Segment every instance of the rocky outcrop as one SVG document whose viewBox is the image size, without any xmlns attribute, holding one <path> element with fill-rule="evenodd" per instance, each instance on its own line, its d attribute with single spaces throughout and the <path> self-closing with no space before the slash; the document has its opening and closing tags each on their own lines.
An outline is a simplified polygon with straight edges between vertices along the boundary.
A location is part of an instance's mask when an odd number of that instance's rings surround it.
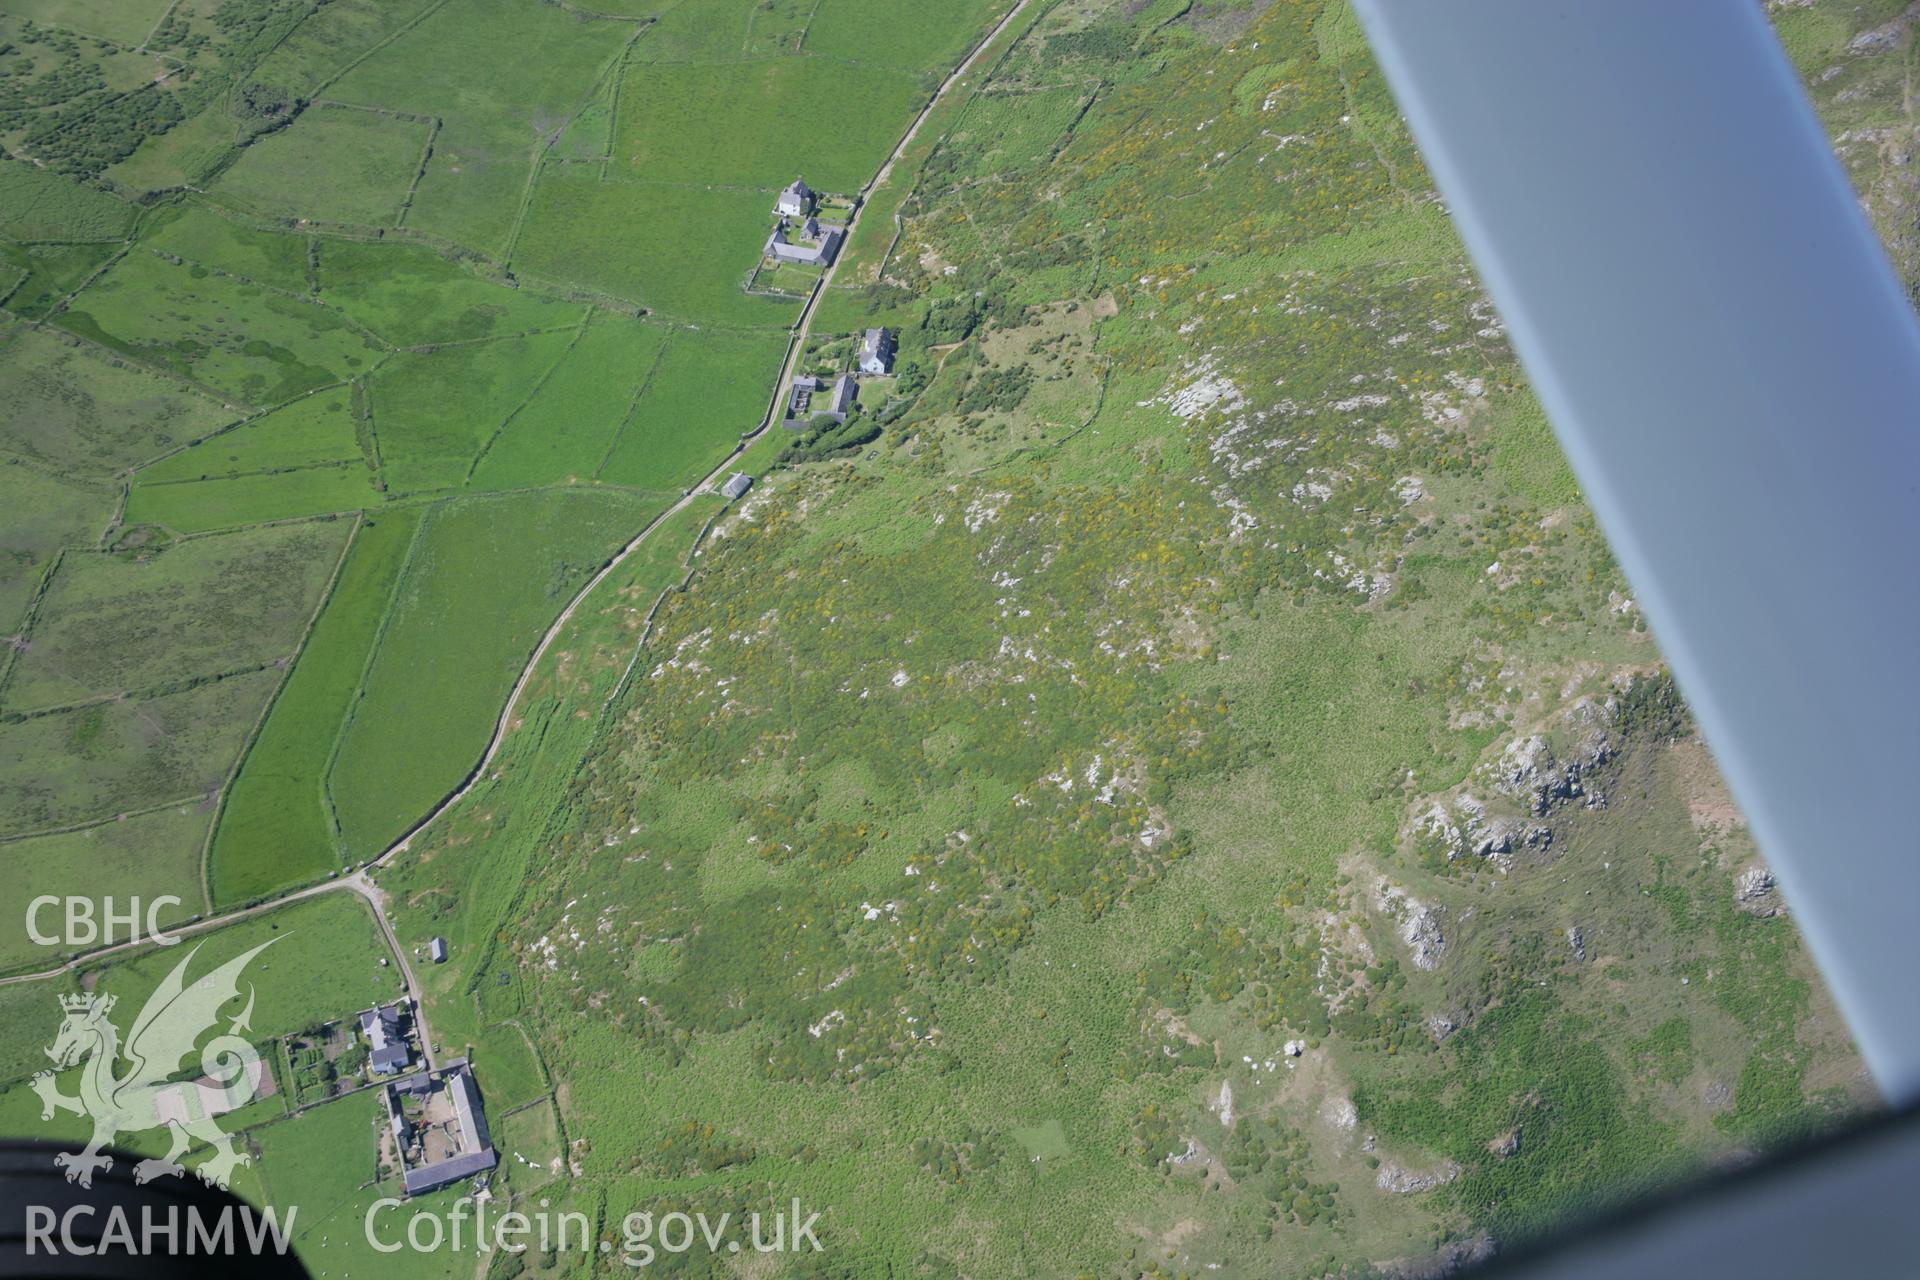
<svg viewBox="0 0 1920 1280">
<path fill-rule="evenodd" d="M 1784 914 L 1786 909 L 1784 901 L 1778 892 L 1774 877 L 1766 867 L 1754 864 L 1735 877 L 1735 901 L 1739 909 L 1753 915 L 1768 917 Z"/>
<path fill-rule="evenodd" d="M 1383 1161 L 1378 1170 L 1376 1185 L 1380 1190 L 1395 1194 L 1408 1194 L 1426 1191 L 1450 1182 L 1460 1175 L 1460 1167 L 1451 1160 L 1445 1160 L 1435 1169 L 1425 1172 L 1411 1171 L 1393 1161 Z"/>
<path fill-rule="evenodd" d="M 1398 935 L 1408 951 L 1410 960 L 1416 968 L 1429 972 L 1437 968 L 1446 948 L 1446 940 L 1438 919 L 1440 909 L 1423 903 L 1383 877 L 1375 885 L 1375 909 L 1396 923 Z"/>
</svg>

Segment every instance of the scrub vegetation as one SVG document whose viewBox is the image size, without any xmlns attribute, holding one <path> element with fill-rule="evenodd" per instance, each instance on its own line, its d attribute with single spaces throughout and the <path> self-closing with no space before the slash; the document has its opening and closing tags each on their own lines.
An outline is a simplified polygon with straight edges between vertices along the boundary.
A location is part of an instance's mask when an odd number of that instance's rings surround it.
<svg viewBox="0 0 1920 1280">
<path fill-rule="evenodd" d="M 1005 0 L 904 7 L 889 0 L 271 0 L 31 0 L 0 19 L 0 631 L 0 874 L 29 894 L 180 896 L 173 920 L 259 906 L 196 936 L 199 968 L 264 941 L 250 1034 L 268 1044 L 405 992 L 376 908 L 412 964 L 440 1054 L 473 1060 L 502 1151 L 496 1208 L 578 1207 L 607 1232 L 630 1210 L 820 1206 L 826 1254 L 768 1274 L 1178 1276 L 1422 1274 L 1838 1123 L 1869 1104 L 1861 1067 L 1458 243 L 1351 14 L 1341 0 L 1029 0 L 936 102 L 946 77 L 1013 7 Z M 1904 276 L 1916 281 L 1904 86 L 1915 38 L 1894 4 L 1819 0 L 1775 15 Z M 471 1257 L 374 1255 L 358 1227 L 384 1182 L 368 1094 L 303 1107 L 286 1087 L 242 1114 L 247 1196 L 301 1205 L 299 1246 L 314 1271 L 465 1275 Z M 65 993 L 101 989 L 134 1009 L 184 952 L 136 947 L 0 990 L 0 1131 L 52 1136 L 27 1085 Z M 860 210 L 839 266 L 825 279 L 757 271 L 776 193 L 797 176 Z M 883 323 L 900 349 L 843 422 L 754 433 L 788 371 L 836 377 Z M 618 1263 L 529 1254 L 487 1274 L 612 1274 Z M 0 970 L 45 970 L 75 949 L 0 940 Z M 757 481 L 732 503 L 697 487 L 722 464 Z M 733 1274 L 698 1252 L 669 1260 L 687 1274 Z"/>
</svg>

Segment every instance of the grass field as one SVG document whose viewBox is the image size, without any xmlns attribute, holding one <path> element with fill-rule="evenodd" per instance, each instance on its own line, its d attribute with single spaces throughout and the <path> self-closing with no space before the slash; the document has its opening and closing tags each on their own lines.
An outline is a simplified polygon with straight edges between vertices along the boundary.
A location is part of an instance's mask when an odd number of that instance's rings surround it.
<svg viewBox="0 0 1920 1280">
<path fill-rule="evenodd" d="M 0 835 L 14 835 L 107 818 L 190 797 L 205 797 L 222 783 L 250 729 L 278 681 L 279 672 L 262 670 L 139 701 L 112 701 L 6 724 L 0 743 Z"/>
<path fill-rule="evenodd" d="M 536 185 L 515 262 L 525 272 L 639 304 L 674 320 L 738 327 L 785 327 L 797 316 L 798 303 L 746 297 L 740 290 L 759 259 L 771 225 L 771 199 L 760 191 L 720 190 L 631 181 L 601 182 L 571 166 L 547 166 Z"/>
<path fill-rule="evenodd" d="M 887 155 L 925 93 L 916 77 L 867 65 L 852 66 L 821 58 L 777 58 L 757 62 L 633 65 L 623 81 L 613 148 L 620 173 L 650 182 L 755 187 L 774 193 L 798 176 L 823 192 L 853 193 L 863 186 Z M 832 127 L 823 127 L 822 116 L 831 114 Z"/>
<path fill-rule="evenodd" d="M 0 241 L 0 260 L 17 273 L 17 281 L 5 295 L 5 307 L 14 314 L 42 319 L 58 306 L 122 248 L 116 243 L 39 243 L 24 245 Z"/>
<path fill-rule="evenodd" d="M 338 867 L 341 857 L 332 812 L 325 793 L 326 775 L 345 715 L 377 639 L 396 582 L 402 572 L 422 514 L 421 508 L 403 508 L 375 516 L 360 528 L 333 594 L 228 794 L 211 852 L 210 884 L 216 905 L 243 901 L 276 888 L 314 878 Z"/>
<path fill-rule="evenodd" d="M 269 527 L 180 542 L 151 555 L 69 552 L 62 560 L 41 603 L 28 648 L 15 663 L 0 698 L 8 712 L 26 712 L 106 696 L 121 696 L 225 673 L 255 669 L 291 657 L 319 601 L 351 526 L 339 520 Z"/>
<path fill-rule="evenodd" d="M 475 471 L 473 482 L 478 487 L 504 489 L 583 481 L 596 477 L 670 339 L 666 327 L 605 314 L 598 316 L 556 366 L 540 390 L 515 413 L 489 447 Z M 669 487 L 663 482 L 642 487 Z"/>
<path fill-rule="evenodd" d="M 361 462 L 362 454 L 351 409 L 350 388 L 334 387 L 308 396 L 142 468 L 135 480 L 136 485 L 200 480 L 257 473 L 329 463 Z"/>
<path fill-rule="evenodd" d="M 920 73 L 951 67 L 1012 5 L 1006 0 L 960 0 L 916 12 L 912 21 L 901 22 L 887 0 L 821 0 L 809 24 L 805 47 L 808 52 L 822 57 L 845 58 Z"/>
<path fill-rule="evenodd" d="M 428 354 L 402 353 L 383 366 L 372 385 L 372 414 L 385 481 L 397 493 L 442 489 L 463 484 L 483 449 L 516 410 L 533 395 L 575 341 L 578 330 L 523 335 L 480 344 L 440 348 Z"/>
<path fill-rule="evenodd" d="M 446 123 L 436 139 L 433 156 L 408 209 L 407 225 L 493 254 L 505 249 L 539 144 L 590 98 L 592 84 L 634 32 L 630 23 L 584 20 L 555 6 L 530 6 L 507 0 L 452 0 L 334 82 L 328 93 L 339 101 L 439 117 Z"/>
<path fill-rule="evenodd" d="M 60 326 L 121 353 L 259 407 L 271 406 L 316 388 L 336 383 L 371 365 L 381 351 L 375 341 L 356 332 L 338 314 L 303 297 L 275 291 L 201 268 L 175 265 L 150 253 L 135 251 L 113 266 L 55 318 Z"/>
<path fill-rule="evenodd" d="M 165 929 L 200 911 L 204 905 L 200 876 L 201 853 L 213 815 L 210 804 L 200 802 L 170 807 L 77 831 L 0 844 L 0 868 L 22 905 L 45 895 L 61 899 L 85 898 L 94 901 L 98 921 L 109 908 L 124 915 L 133 899 L 145 905 L 166 894 L 179 898 L 178 905 L 155 912 L 155 922 Z M 37 945 L 23 928 L 10 928 L 0 935 L 0 970 L 44 966 L 64 958 L 65 947 Z M 44 935 L 61 934 L 61 906 L 46 909 L 39 923 Z"/>
<path fill-rule="evenodd" d="M 644 391 L 622 426 L 597 474 L 602 480 L 649 489 L 678 489 L 692 485 L 712 468 L 740 436 L 756 428 L 766 413 L 772 390 L 771 375 L 777 371 L 785 345 L 784 335 L 702 333 L 676 332 L 648 377 Z"/>
<path fill-rule="evenodd" d="M 65 241 L 113 241 L 125 238 L 133 228 L 138 210 L 107 192 L 9 158 L 0 164 L 0 232 L 19 239 L 55 239 Z"/>
<path fill-rule="evenodd" d="M 322 106 L 305 111 L 291 127 L 259 139 L 247 148 L 214 189 L 216 195 L 262 215 L 371 226 L 394 226 L 420 165 L 431 126 L 426 121 L 379 111 Z M 324 184 L 310 181 L 314 174 L 327 174 Z"/>
<path fill-rule="evenodd" d="M 315 466 L 227 478 L 150 484 L 137 482 L 130 495 L 125 518 L 132 524 L 157 524 L 184 534 L 227 529 L 256 523 L 349 512 L 377 504 L 381 500 L 364 465 L 350 463 Z"/>
<path fill-rule="evenodd" d="M 24 623 L 23 612 L 55 554 L 64 546 L 90 546 L 97 540 L 111 518 L 113 499 L 110 489 L 61 479 L 11 459 L 0 463 L 0 508 L 15 513 L 0 530 L 0 618 L 8 629 Z"/>
<path fill-rule="evenodd" d="M 117 957 L 87 974 L 96 988 L 137 1009 L 173 968 L 191 955 L 189 980 L 260 944 L 271 944 L 247 967 L 243 980 L 256 991 L 250 1034 L 257 1040 L 280 1036 L 353 1013 L 397 994 L 401 984 L 394 966 L 380 967 L 378 958 L 389 955 L 364 900 L 351 892 L 337 892 L 298 902 L 196 937 L 177 946 L 147 948 L 124 958 Z"/>
<path fill-rule="evenodd" d="M 439 505 L 428 518 L 345 732 L 329 783 L 350 859 L 378 854 L 459 783 L 484 749 L 511 685 L 541 633 L 578 586 L 659 509 L 656 502 L 625 493 L 559 489 L 508 500 L 480 498 Z"/>
<path fill-rule="evenodd" d="M 266 286 L 297 294 L 309 291 L 308 266 L 310 243 L 306 236 L 257 229 L 200 203 L 183 203 L 164 207 L 151 215 L 143 229 L 141 245 L 186 260 L 189 264 L 211 268 Z"/>
<path fill-rule="evenodd" d="M 0 409 L 0 438 L 6 449 L 60 471 L 86 476 L 109 476 L 164 451 L 202 437 L 239 415 L 206 397 L 186 392 L 165 378 L 117 363 L 55 334 L 15 324 L 0 330 L 0 375 L 10 391 Z"/>
<path fill-rule="evenodd" d="M 572 327 L 582 319 L 582 308 L 526 289 L 512 288 L 483 278 L 428 249 L 395 243 L 328 240 L 317 247 L 318 275 L 322 298 L 385 339 L 403 346 L 460 342 L 530 330 Z"/>
</svg>

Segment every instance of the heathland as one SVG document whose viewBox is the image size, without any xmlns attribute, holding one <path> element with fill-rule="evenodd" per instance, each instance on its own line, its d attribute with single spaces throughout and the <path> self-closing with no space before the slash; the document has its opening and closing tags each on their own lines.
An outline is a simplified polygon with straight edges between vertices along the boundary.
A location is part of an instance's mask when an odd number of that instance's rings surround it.
<svg viewBox="0 0 1920 1280">
<path fill-rule="evenodd" d="M 740 1211 L 796 1196 L 821 1208 L 831 1275 L 1365 1275 L 1464 1257 L 1831 1124 L 1869 1096 L 1857 1060 L 1564 460 L 1341 0 L 960 0 L 929 7 L 874 0 L 267 0 L 33 0 L 0 19 L 0 612 L 0 870 L 30 895 L 180 897 L 167 923 L 261 908 L 195 936 L 205 965 L 265 940 L 251 1031 L 275 1063 L 276 1092 L 243 1113 L 246 1195 L 303 1206 L 300 1246 L 316 1270 L 452 1275 L 448 1259 L 364 1251 L 356 1219 L 392 1185 L 367 1095 L 302 1103 L 280 1044 L 400 991 L 408 957 L 442 1057 L 471 1056 L 493 1117 L 503 1203 L 577 1206 L 610 1231 L 630 1209 Z M 1909 31 L 1895 3 L 1816 0 L 1775 16 L 1904 275 L 1920 280 L 1907 196 Z M 104 990 L 132 1009 L 184 952 L 131 948 L 0 989 L 0 1132 L 51 1135 L 25 1082 L 58 1023 L 55 995 Z M 733 464 L 759 480 L 737 503 L 697 489 L 768 416 L 784 371 L 837 374 L 875 325 L 898 332 L 899 358 L 844 424 L 762 434 Z M 797 176 L 860 211 L 834 274 L 758 270 L 776 192 Z M 86 948 L 6 936 L 0 969 L 43 970 Z M 608 1264 L 528 1254 L 488 1275 L 605 1270 Z M 735 1274 L 728 1259 L 686 1254 L 687 1274 Z"/>
</svg>

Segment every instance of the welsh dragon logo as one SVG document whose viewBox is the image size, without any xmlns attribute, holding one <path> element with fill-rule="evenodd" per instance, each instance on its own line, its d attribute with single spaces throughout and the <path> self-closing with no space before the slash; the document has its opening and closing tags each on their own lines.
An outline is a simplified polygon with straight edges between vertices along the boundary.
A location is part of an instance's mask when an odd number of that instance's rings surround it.
<svg viewBox="0 0 1920 1280">
<path fill-rule="evenodd" d="M 246 967 L 274 938 L 187 984 L 183 978 L 199 947 L 188 953 L 146 1001 L 122 1045 L 117 1028 L 109 1019 L 116 997 L 89 994 L 60 997 L 65 1018 L 52 1045 L 44 1051 L 55 1066 L 34 1076 L 32 1086 L 43 1102 L 43 1121 L 63 1110 L 91 1117 L 95 1130 L 83 1150 L 54 1157 L 69 1181 L 90 1187 L 94 1172 L 110 1168 L 113 1160 L 101 1150 L 120 1134 L 164 1127 L 171 1129 L 172 1147 L 163 1157 L 138 1161 L 134 1173 L 136 1183 L 186 1171 L 179 1162 L 197 1140 L 213 1148 L 214 1155 L 195 1170 L 206 1182 L 225 1188 L 234 1170 L 252 1161 L 216 1123 L 216 1115 L 253 1097 L 259 1077 L 259 1054 L 246 1037 L 255 997 L 249 985 L 245 1006 L 226 1028 L 198 1050 L 203 1082 L 178 1078 L 201 1036 L 218 1023 L 223 1006 L 240 996 L 239 977 Z M 60 1094 L 55 1075 L 84 1061 L 77 1098 Z M 226 1100 L 217 1111 L 203 1104 L 209 1085 Z"/>
</svg>

